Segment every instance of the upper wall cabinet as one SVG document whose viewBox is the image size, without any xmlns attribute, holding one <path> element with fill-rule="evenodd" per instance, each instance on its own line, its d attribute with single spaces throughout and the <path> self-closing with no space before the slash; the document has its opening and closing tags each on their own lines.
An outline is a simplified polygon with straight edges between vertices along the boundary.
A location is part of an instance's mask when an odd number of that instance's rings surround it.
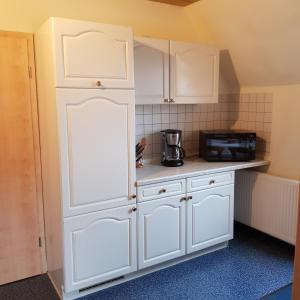
<svg viewBox="0 0 300 300">
<path fill-rule="evenodd" d="M 214 103 L 218 101 L 219 64 L 219 50 L 213 46 L 194 43 L 189 43 L 173 41 L 170 41 L 170 83 L 170 99 L 175 101 L 177 103 Z"/>
<path fill-rule="evenodd" d="M 169 41 L 167 40 L 144 38 L 136 38 L 134 45 L 134 60 L 135 66 L 134 71 L 135 75 L 136 95 L 136 102 L 146 104 L 159 104 L 169 99 Z"/>
<path fill-rule="evenodd" d="M 135 38 L 134 54 L 135 66 L 136 103 L 141 104 L 176 103 L 180 104 L 195 103 L 216 103 L 218 99 L 219 65 L 219 50 L 214 46 L 195 43 L 189 43 L 146 38 Z"/>
<path fill-rule="evenodd" d="M 131 28 L 88 22 L 51 18 L 53 28 L 54 38 L 54 45 L 56 60 L 56 87 L 91 88 L 134 88 L 132 42 L 133 40 Z"/>
</svg>

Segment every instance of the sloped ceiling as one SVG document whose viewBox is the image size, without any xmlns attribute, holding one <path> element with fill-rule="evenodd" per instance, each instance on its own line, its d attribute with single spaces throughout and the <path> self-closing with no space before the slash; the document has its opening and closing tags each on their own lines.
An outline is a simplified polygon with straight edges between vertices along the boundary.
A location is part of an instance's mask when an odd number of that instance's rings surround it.
<svg viewBox="0 0 300 300">
<path fill-rule="evenodd" d="M 200 0 L 150 0 L 148 1 L 159 2 L 173 5 L 182 6 L 186 6 L 198 1 Z"/>
<path fill-rule="evenodd" d="M 255 86 L 284 85 L 300 83 L 300 0 L 203 0 L 184 8 L 187 14 L 196 31 L 200 25 L 199 21 L 206 26 L 206 30 L 209 32 L 210 40 L 221 48 L 229 52 L 239 81 L 242 86 Z"/>
</svg>

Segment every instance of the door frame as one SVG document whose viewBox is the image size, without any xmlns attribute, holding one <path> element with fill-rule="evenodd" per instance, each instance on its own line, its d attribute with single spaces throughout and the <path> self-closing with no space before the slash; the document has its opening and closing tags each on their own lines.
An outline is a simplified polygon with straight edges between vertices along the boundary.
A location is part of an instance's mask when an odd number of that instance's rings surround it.
<svg viewBox="0 0 300 300">
<path fill-rule="evenodd" d="M 299 195 L 298 214 L 298 222 L 297 227 L 296 244 L 295 251 L 294 266 L 294 270 L 293 287 L 292 298 L 293 300 L 297 300 L 300 299 L 300 252 L 299 254 L 300 250 L 300 197 Z"/>
<path fill-rule="evenodd" d="M 44 216 L 43 192 L 42 185 L 42 171 L 41 160 L 40 137 L 39 127 L 38 108 L 37 88 L 36 81 L 35 59 L 34 44 L 34 38 L 32 33 L 15 32 L 7 31 L 0 31 L 0 37 L 18 37 L 27 39 L 29 72 L 31 110 L 32 120 L 32 127 L 34 150 L 35 169 L 36 185 L 37 208 L 38 216 L 39 235 L 41 240 L 40 253 L 41 271 L 43 273 L 47 272 L 47 264 L 45 246 Z"/>
</svg>

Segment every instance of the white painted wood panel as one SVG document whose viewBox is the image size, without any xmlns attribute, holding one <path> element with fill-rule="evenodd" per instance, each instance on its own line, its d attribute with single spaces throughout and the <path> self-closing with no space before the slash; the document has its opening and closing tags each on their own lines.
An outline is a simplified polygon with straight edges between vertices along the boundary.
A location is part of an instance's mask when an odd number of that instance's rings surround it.
<svg viewBox="0 0 300 300">
<path fill-rule="evenodd" d="M 106 24 L 56 18 L 52 18 L 52 23 L 54 35 L 56 60 L 56 83 L 57 87 L 94 88 L 134 88 L 133 67 L 133 36 L 131 28 Z M 101 87 L 97 86 L 97 81 L 101 81 Z"/>
<path fill-rule="evenodd" d="M 134 126 L 134 91 L 108 90 L 99 91 L 95 90 L 76 90 L 58 89 L 57 94 L 58 117 L 60 141 L 61 179 L 61 186 L 63 201 L 63 213 L 64 217 L 134 203 L 131 195 L 135 193 Z"/>
<path fill-rule="evenodd" d="M 181 194 L 184 194 L 186 191 L 186 182 L 187 181 L 184 179 L 179 180 L 162 182 L 157 184 L 153 184 L 144 186 L 138 186 L 137 189 L 137 201 L 140 202 L 157 199 L 165 197 L 173 196 Z"/>
<path fill-rule="evenodd" d="M 182 196 L 176 196 L 142 203 L 138 205 L 138 250 L 139 256 L 138 260 L 139 264 L 139 269 L 145 268 L 180 256 L 185 254 L 185 201 L 181 201 Z"/>
<path fill-rule="evenodd" d="M 169 99 L 169 40 L 156 39 L 150 38 L 140 38 L 136 37 L 134 45 L 134 68 L 135 78 L 136 100 L 136 104 L 163 104 L 165 99 Z"/>
<path fill-rule="evenodd" d="M 187 254 L 196 251 L 224 242 L 233 238 L 233 220 L 234 198 L 234 184 L 225 186 L 224 186 L 188 194 L 188 198 L 192 197 L 187 203 Z"/>
<path fill-rule="evenodd" d="M 175 103 L 218 103 L 219 65 L 219 51 L 216 47 L 208 45 L 196 43 L 190 43 L 174 41 L 170 41 L 170 98 L 174 99 Z"/>
<path fill-rule="evenodd" d="M 65 240 L 64 255 L 64 276 L 65 292 L 69 292 L 97 284 L 132 272 L 137 270 L 136 233 L 136 212 L 131 209 L 136 206 L 124 206 L 126 207 L 116 208 L 69 218 L 64 220 L 64 236 Z"/>
<path fill-rule="evenodd" d="M 224 185 L 233 184 L 234 182 L 234 173 L 233 171 L 231 172 L 217 173 L 213 174 L 194 177 L 191 177 L 187 179 L 187 192 L 194 192 L 194 191 L 206 189 Z"/>
</svg>

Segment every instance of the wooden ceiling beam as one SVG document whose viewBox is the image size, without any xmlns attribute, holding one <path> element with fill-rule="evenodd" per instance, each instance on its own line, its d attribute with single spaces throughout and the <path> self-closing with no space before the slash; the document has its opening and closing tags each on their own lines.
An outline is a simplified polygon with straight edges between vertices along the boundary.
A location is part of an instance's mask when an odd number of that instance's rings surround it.
<svg viewBox="0 0 300 300">
<path fill-rule="evenodd" d="M 150 1 L 164 3 L 173 5 L 182 6 L 186 6 L 199 1 L 200 0 L 148 0 Z"/>
</svg>

